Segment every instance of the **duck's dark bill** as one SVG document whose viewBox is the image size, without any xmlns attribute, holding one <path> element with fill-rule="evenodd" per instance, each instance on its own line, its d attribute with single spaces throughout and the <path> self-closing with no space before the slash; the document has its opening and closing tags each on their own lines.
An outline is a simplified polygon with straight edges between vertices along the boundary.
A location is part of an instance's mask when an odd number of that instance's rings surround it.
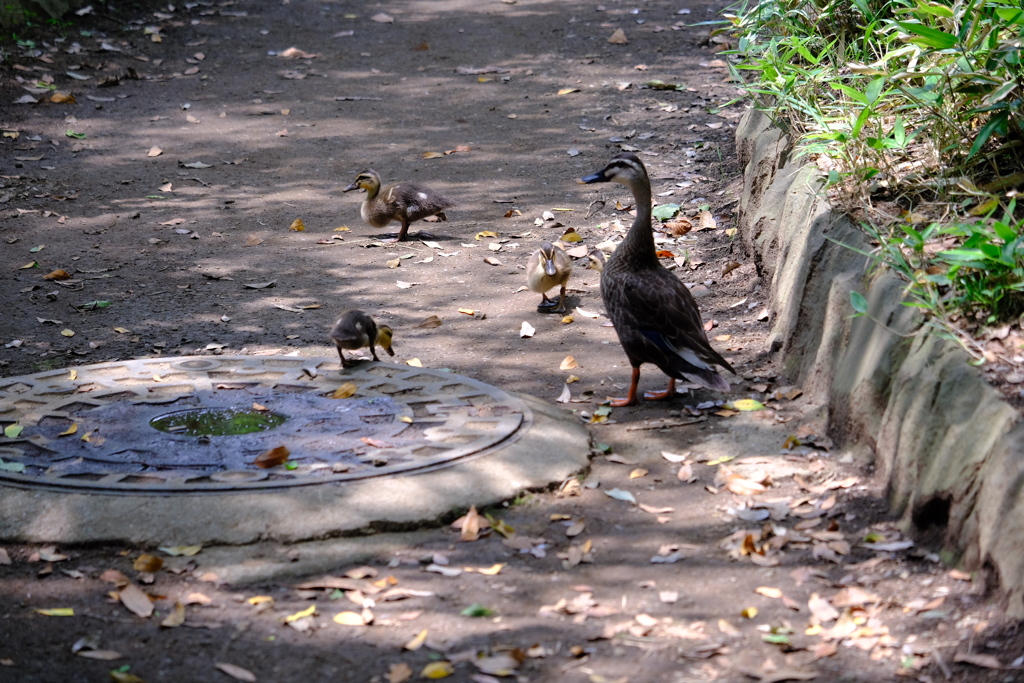
<svg viewBox="0 0 1024 683">
<path fill-rule="evenodd" d="M 583 184 L 589 184 L 599 182 L 608 182 L 610 178 L 607 178 L 602 170 L 596 173 L 581 178 L 579 182 Z"/>
<path fill-rule="evenodd" d="M 360 189 L 359 186 L 355 183 L 353 183 L 348 186 L 341 191 L 346 192 Z"/>
</svg>

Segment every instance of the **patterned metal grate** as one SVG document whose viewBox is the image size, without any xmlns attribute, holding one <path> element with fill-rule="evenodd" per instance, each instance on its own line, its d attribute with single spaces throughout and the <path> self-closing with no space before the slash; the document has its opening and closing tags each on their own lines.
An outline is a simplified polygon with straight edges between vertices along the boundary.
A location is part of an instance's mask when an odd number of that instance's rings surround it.
<svg viewBox="0 0 1024 683">
<path fill-rule="evenodd" d="M 369 362 L 339 374 L 337 361 L 324 358 L 220 356 L 164 358 L 103 363 L 0 380 L 0 428 L 15 425 L 24 429 L 12 438 L 0 434 L 0 483 L 101 493 L 180 493 L 243 491 L 321 484 L 409 473 L 448 466 L 459 460 L 484 454 L 513 441 L 533 421 L 529 408 L 516 397 L 479 381 L 443 371 Z M 283 423 L 245 434 L 222 436 L 159 432 L 151 421 L 181 411 L 255 411 L 286 417 Z M 260 454 L 283 445 L 290 453 L 285 464 L 265 470 L 252 463 Z M 331 394 L 346 381 L 358 387 L 351 398 L 333 399 Z"/>
</svg>

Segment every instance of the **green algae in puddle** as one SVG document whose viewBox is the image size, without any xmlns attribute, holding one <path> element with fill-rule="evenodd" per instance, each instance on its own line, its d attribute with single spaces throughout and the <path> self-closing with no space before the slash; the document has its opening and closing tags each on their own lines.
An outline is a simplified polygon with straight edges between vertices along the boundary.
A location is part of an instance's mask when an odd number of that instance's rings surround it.
<svg viewBox="0 0 1024 683">
<path fill-rule="evenodd" d="M 267 431 L 282 424 L 287 420 L 285 416 L 263 411 L 230 409 L 196 408 L 167 414 L 153 419 L 150 423 L 156 430 L 178 435 L 197 436 L 232 436 Z"/>
</svg>

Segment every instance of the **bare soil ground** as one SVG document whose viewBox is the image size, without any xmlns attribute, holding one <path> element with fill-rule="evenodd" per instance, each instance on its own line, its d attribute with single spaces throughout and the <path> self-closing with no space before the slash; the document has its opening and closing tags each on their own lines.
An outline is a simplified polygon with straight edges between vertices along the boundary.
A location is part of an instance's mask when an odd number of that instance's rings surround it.
<svg viewBox="0 0 1024 683">
<path fill-rule="evenodd" d="M 466 543 L 449 527 L 402 534 L 401 547 L 370 562 L 377 576 L 339 581 L 349 565 L 331 573 L 346 591 L 300 587 L 300 578 L 233 587 L 207 568 L 203 552 L 147 575 L 132 564 L 152 547 L 36 548 L 9 544 L 0 556 L 0 681 L 95 681 L 134 675 L 149 682 L 231 680 L 218 662 L 242 667 L 261 681 L 401 681 L 432 663 L 451 662 L 454 681 L 487 681 L 504 672 L 523 681 L 1017 681 L 1024 673 L 992 667 L 1019 661 L 1024 642 L 984 596 L 983 577 L 951 573 L 927 547 L 895 550 L 904 539 L 886 518 L 883 492 L 864 458 L 833 450 L 821 433 L 821 408 L 808 404 L 771 363 L 762 282 L 733 232 L 737 167 L 731 141 L 740 106 L 718 108 L 738 95 L 704 26 L 723 6 L 715 2 L 399 2 L 379 4 L 262 0 L 120 8 L 81 17 L 64 34 L 27 32 L 35 46 L 9 46 L 0 89 L 0 231 L 5 313 L 0 322 L 0 363 L 8 376 L 118 358 L 199 353 L 333 355 L 326 334 L 339 310 L 360 307 L 394 328 L 397 362 L 420 361 L 553 401 L 573 374 L 571 409 L 589 415 L 603 397 L 624 392 L 629 366 L 603 316 L 597 275 L 578 260 L 571 285 L 572 323 L 537 312 L 538 295 L 525 290 L 524 263 L 539 243 L 573 228 L 591 246 L 623 234 L 631 198 L 620 187 L 575 185 L 621 149 L 640 150 L 660 202 L 677 202 L 688 217 L 709 206 L 717 227 L 665 239 L 666 260 L 697 294 L 716 345 L 738 370 L 733 397 L 701 392 L 613 412 L 607 423 L 592 426 L 597 455 L 590 473 L 553 491 L 535 492 L 490 512 L 515 530 Z M 365 168 L 439 189 L 459 203 L 445 223 L 417 223 L 430 237 L 392 245 L 359 219 L 359 198 L 339 191 Z M 113 568 L 154 597 L 157 615 L 142 619 L 107 594 L 121 584 Z M 733 415 L 716 415 L 722 398 L 758 398 L 767 409 Z M 322 545 L 239 549 L 296 562 Z M 373 619 L 369 626 L 340 625 L 331 617 L 366 606 Z M 12 104 L 41 82 L 77 102 L 51 103 L 52 90 L 35 93 L 38 104 Z M 387 586 L 428 592 L 392 602 L 381 595 Z M 177 602 L 186 608 L 183 626 L 160 627 Z M 662 388 L 664 377 L 647 368 L 641 389 Z M 426 567 L 480 569 L 448 577 Z M 642 87 L 651 80 L 684 86 L 677 91 Z M 628 490 L 645 508 L 605 494 Z M 74 608 L 74 618 L 44 615 L 49 608 Z M 474 604 L 494 611 L 484 617 L 462 614 Z M 286 624 L 286 617 L 314 606 L 317 613 Z M 523 320 L 537 328 L 532 339 L 519 336 Z M 91 646 L 119 659 L 88 659 Z M 425 629 L 423 647 L 402 649 Z M 629 43 L 607 42 L 617 28 Z M 417 326 L 436 314 L 440 328 Z M 559 370 L 567 355 L 580 367 Z M 71 279 L 46 280 L 58 268 Z M 661 451 L 687 456 L 674 464 Z M 306 58 L 281 57 L 289 47 Z M 694 481 L 677 476 L 688 465 Z"/>
</svg>

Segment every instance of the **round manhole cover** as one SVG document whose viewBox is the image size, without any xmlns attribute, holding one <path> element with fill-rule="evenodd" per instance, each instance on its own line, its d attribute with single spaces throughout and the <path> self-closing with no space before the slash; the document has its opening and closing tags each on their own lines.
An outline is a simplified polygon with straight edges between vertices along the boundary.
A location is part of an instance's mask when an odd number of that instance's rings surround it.
<svg viewBox="0 0 1024 683">
<path fill-rule="evenodd" d="M 150 359 L 103 363 L 0 380 L 0 483 L 107 493 L 154 493 L 253 490 L 339 482 L 435 469 L 495 450 L 518 438 L 533 420 L 529 408 L 514 396 L 476 380 L 442 371 L 368 362 L 339 374 L 336 361 L 324 358 L 221 356 Z"/>
</svg>

